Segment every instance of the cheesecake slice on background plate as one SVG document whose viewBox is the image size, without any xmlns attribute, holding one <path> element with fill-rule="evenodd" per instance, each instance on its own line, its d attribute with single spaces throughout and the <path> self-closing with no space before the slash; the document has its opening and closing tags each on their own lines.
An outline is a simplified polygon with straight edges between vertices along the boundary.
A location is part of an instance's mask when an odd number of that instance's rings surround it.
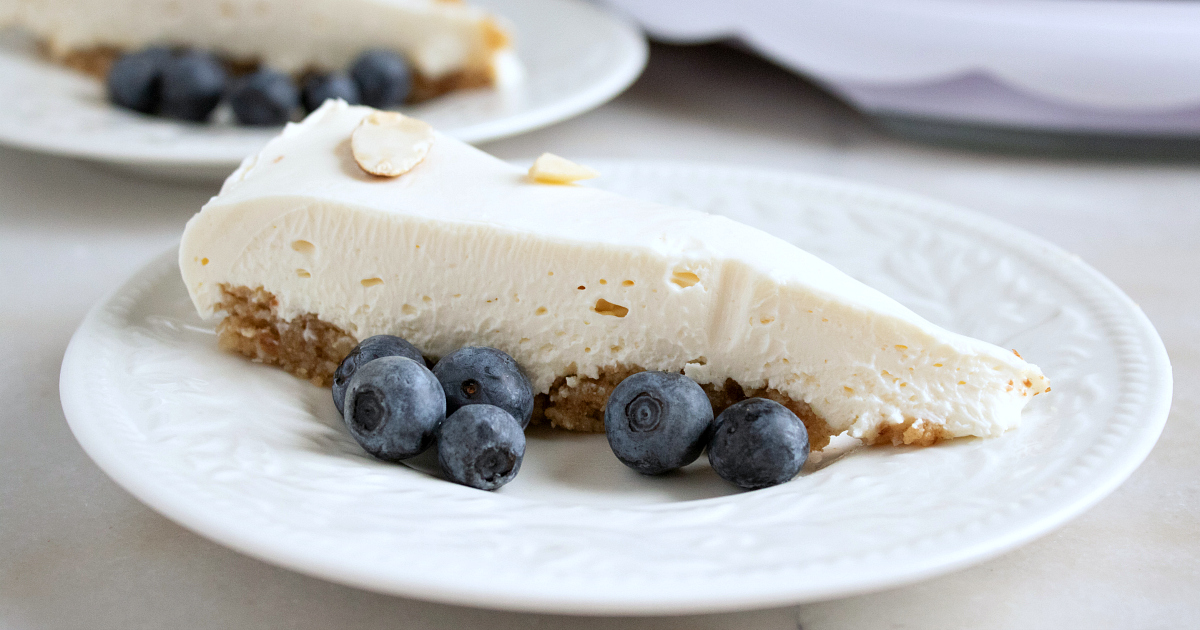
<svg viewBox="0 0 1200 630">
<path fill-rule="evenodd" d="M 383 48 L 402 53 L 413 67 L 416 93 L 425 97 L 460 89 L 516 82 L 521 72 L 511 45 L 510 29 L 500 17 L 470 5 L 442 0 L 360 0 L 280 2 L 276 0 L 177 1 L 171 0 L 97 2 L 90 0 L 0 0 L 0 26 L 16 26 L 35 35 L 49 58 L 102 77 L 118 54 L 152 45 L 182 46 L 210 51 L 232 61 L 262 65 L 292 74 L 345 68 L 366 49 Z"/>
</svg>

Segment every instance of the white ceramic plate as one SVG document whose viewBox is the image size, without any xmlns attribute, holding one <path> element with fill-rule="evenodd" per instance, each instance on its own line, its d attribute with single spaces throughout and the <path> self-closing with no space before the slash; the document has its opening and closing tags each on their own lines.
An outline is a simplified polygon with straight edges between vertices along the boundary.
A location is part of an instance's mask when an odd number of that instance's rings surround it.
<svg viewBox="0 0 1200 630">
<path fill-rule="evenodd" d="M 925 449 L 884 447 L 826 456 L 789 483 L 760 491 L 736 492 L 701 461 L 665 478 L 641 478 L 611 456 L 603 436 L 532 430 L 524 466 L 518 479 L 494 494 L 461 487 L 406 467 L 373 461 L 347 436 L 326 390 L 216 349 L 212 327 L 198 319 L 178 275 L 174 251 L 166 252 L 93 310 L 76 333 L 64 358 L 60 388 L 65 413 L 78 440 L 100 467 L 141 500 L 190 529 L 252 556 L 311 575 L 387 593 L 486 607 L 577 613 L 677 613 L 728 610 L 803 602 L 895 586 L 980 562 L 1042 535 L 1093 505 L 1129 476 L 1148 453 L 1166 421 L 1172 377 L 1163 344 L 1142 312 L 1109 281 L 1072 256 L 1024 232 L 978 215 L 905 194 L 816 177 L 712 167 L 601 162 L 602 185 L 628 194 L 720 213 L 773 232 L 823 257 L 945 327 L 1019 350 L 1052 378 L 1053 392 L 1030 403 L 1020 429 L 994 440 L 964 439 Z"/>
<path fill-rule="evenodd" d="M 123 168 L 175 178 L 198 179 L 224 178 L 247 156 L 278 134 L 278 129 L 254 129 L 227 124 L 192 125 L 132 113 L 108 104 L 99 81 L 41 59 L 29 39 L 10 32 L 0 34 L 0 143 L 27 149 L 98 161 Z M 526 73 L 522 82 L 506 90 L 475 90 L 447 95 L 405 111 L 466 142 L 480 142 L 513 135 L 558 122 L 600 105 L 620 93 L 640 74 L 647 57 L 647 42 L 635 26 L 580 0 L 471 0 L 507 18 L 514 26 L 517 52 Z"/>
</svg>

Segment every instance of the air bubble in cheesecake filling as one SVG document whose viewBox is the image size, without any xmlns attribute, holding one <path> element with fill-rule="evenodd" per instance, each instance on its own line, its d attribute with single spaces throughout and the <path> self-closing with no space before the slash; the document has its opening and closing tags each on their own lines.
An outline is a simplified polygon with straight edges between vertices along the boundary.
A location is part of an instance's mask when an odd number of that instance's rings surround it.
<svg viewBox="0 0 1200 630">
<path fill-rule="evenodd" d="M 603 299 L 598 299 L 593 309 L 596 312 L 602 315 L 608 315 L 621 318 L 626 316 L 630 310 L 627 307 L 611 303 Z"/>
<path fill-rule="evenodd" d="M 363 287 L 371 287 L 384 284 L 384 282 L 381 278 L 375 277 L 361 280 L 360 282 Z"/>
<path fill-rule="evenodd" d="M 315 250 L 315 245 L 303 239 L 293 241 L 291 245 L 292 249 L 302 254 L 312 254 Z"/>
<path fill-rule="evenodd" d="M 545 307 L 540 307 L 535 311 L 535 315 L 545 315 L 548 311 L 549 310 Z"/>
<path fill-rule="evenodd" d="M 301 268 L 297 268 L 296 271 L 297 276 L 301 278 L 311 278 L 311 273 L 306 270 Z"/>
<path fill-rule="evenodd" d="M 696 285 L 699 281 L 699 277 L 694 273 L 687 271 L 677 271 L 672 274 L 671 281 L 682 288 L 687 288 Z"/>
</svg>

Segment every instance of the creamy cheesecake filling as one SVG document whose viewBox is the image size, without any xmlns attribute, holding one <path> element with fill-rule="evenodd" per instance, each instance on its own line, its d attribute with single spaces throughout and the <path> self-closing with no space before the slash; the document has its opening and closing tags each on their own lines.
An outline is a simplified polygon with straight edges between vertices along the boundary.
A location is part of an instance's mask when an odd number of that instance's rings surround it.
<svg viewBox="0 0 1200 630">
<path fill-rule="evenodd" d="M 495 17 L 475 7 L 433 0 L 355 0 L 351 2 L 238 0 L 184 2 L 176 0 L 115 0 L 98 3 L 80 0 L 0 0 L 0 26 L 19 26 L 39 37 L 49 57 L 94 74 L 105 71 L 117 52 L 158 44 L 186 46 L 212 51 L 230 59 L 263 64 L 286 73 L 346 68 L 363 50 L 379 47 L 400 51 L 408 58 L 416 74 L 416 100 L 456 89 L 509 83 L 519 79 L 508 33 Z"/>
<path fill-rule="evenodd" d="M 616 369 L 681 371 L 712 391 L 766 392 L 807 408 L 834 432 L 863 439 L 925 443 L 941 438 L 997 435 L 1019 424 L 1021 408 L 1049 386 L 1041 372 L 1011 351 L 940 329 L 885 296 L 781 239 L 725 218 L 626 198 L 587 187 L 536 184 L 521 170 L 439 134 L 422 163 L 393 180 L 366 175 L 350 155 L 349 136 L 370 109 L 330 102 L 299 125 L 292 125 L 230 177 L 220 193 L 189 223 L 179 250 L 183 278 L 199 313 L 208 318 L 222 315 L 223 287 L 262 287 L 274 295 L 273 317 L 287 323 L 310 317 L 357 339 L 384 333 L 402 336 L 431 356 L 443 356 L 466 345 L 492 346 L 513 355 L 548 404 L 564 385 L 569 392 L 584 383 L 602 394 Z M 595 417 L 577 411 L 579 425 L 594 425 Z"/>
</svg>

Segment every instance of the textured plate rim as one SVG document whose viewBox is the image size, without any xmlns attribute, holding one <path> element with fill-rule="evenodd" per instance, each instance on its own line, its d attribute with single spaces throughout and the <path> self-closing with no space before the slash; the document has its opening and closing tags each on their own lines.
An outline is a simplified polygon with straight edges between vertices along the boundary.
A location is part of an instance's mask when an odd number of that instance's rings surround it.
<svg viewBox="0 0 1200 630">
<path fill-rule="evenodd" d="M 659 175 L 700 174 L 714 181 L 731 178 L 763 182 L 800 183 L 840 195 L 938 220 L 988 240 L 1000 241 L 1083 295 L 1085 301 L 1105 305 L 1107 327 L 1124 327 L 1117 353 L 1119 363 L 1140 346 L 1146 379 L 1137 394 L 1144 399 L 1140 405 L 1123 400 L 1129 392 L 1123 389 L 1112 418 L 1139 419 L 1138 430 L 1104 458 L 1104 470 L 1080 481 L 1046 513 L 1022 513 L 1003 531 L 949 551 L 932 552 L 926 559 L 861 579 L 801 590 L 782 583 L 775 589 L 733 594 L 723 599 L 672 596 L 668 598 L 642 597 L 617 601 L 583 595 L 568 597 L 512 592 L 492 593 L 419 579 L 390 579 L 382 583 L 375 577 L 286 549 L 273 549 L 263 541 L 193 507 L 154 480 L 138 474 L 103 430 L 104 417 L 84 404 L 86 388 L 80 375 L 86 371 L 89 337 L 109 309 L 128 299 L 129 289 L 169 273 L 174 261 L 174 246 L 151 261 L 91 309 L 68 345 L 60 376 L 60 395 L 68 424 L 85 451 L 103 471 L 141 501 L 186 528 L 250 556 L 315 577 L 383 593 L 467 606 L 559 614 L 652 615 L 709 613 L 798 604 L 860 594 L 910 584 L 986 561 L 1053 531 L 1099 502 L 1125 481 L 1144 460 L 1160 436 L 1170 408 L 1172 388 L 1171 366 L 1161 338 L 1141 309 L 1110 280 L 1074 256 L 1040 238 L 993 218 L 894 189 L 827 177 L 768 170 L 673 162 L 595 160 L 588 162 L 610 171 L 621 168 L 650 169 Z"/>
</svg>

